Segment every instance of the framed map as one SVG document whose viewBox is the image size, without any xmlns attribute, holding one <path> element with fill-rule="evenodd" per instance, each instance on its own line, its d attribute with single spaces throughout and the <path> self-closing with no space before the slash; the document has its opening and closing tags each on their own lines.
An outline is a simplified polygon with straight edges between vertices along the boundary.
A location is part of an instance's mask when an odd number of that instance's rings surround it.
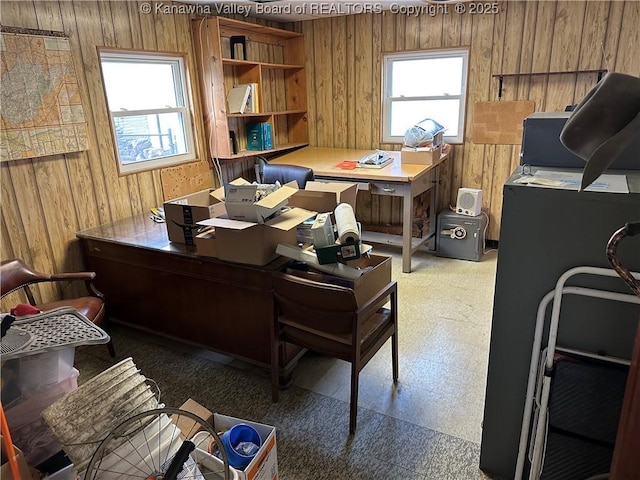
<svg viewBox="0 0 640 480">
<path fill-rule="evenodd" d="M 69 41 L 67 37 L 9 33 L 3 30 L 0 39 L 1 68 L 0 73 L 0 105 L 0 161 L 4 161 L 53 155 L 88 150 L 87 127 Z"/>
</svg>

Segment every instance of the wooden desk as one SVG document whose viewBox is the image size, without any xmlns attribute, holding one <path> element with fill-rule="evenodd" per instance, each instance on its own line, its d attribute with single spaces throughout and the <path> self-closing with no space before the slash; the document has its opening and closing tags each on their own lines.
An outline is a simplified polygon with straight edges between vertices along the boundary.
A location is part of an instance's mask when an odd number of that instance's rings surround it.
<svg viewBox="0 0 640 480">
<path fill-rule="evenodd" d="M 165 224 L 154 223 L 146 214 L 76 233 L 82 244 L 87 267 L 97 273 L 95 284 L 106 295 L 106 304 L 110 315 L 116 321 L 197 344 L 211 350 L 269 368 L 271 360 L 270 340 L 274 324 L 274 306 L 272 294 L 272 275 L 290 260 L 282 257 L 263 267 L 235 264 L 196 255 L 194 247 L 169 242 Z M 299 347 L 288 344 L 279 351 L 283 382 L 287 383 L 291 372 L 303 350 Z"/>
<path fill-rule="evenodd" d="M 402 270 L 406 273 L 411 272 L 411 255 L 434 236 L 436 227 L 436 206 L 439 177 L 439 166 L 447 157 L 446 153 L 442 155 L 439 162 L 433 165 L 421 165 L 401 164 L 400 159 L 400 152 L 388 152 L 395 158 L 393 163 L 381 169 L 359 168 L 349 170 L 341 169 L 335 166 L 345 160 L 357 160 L 374 150 L 364 150 L 312 147 L 307 147 L 273 159 L 268 163 L 297 165 L 312 168 L 317 180 L 346 181 L 357 183 L 360 190 L 368 190 L 371 194 L 401 197 L 403 201 L 403 216 L 402 251 L 403 259 Z M 431 201 L 429 234 L 421 239 L 412 239 L 413 211 L 413 198 L 429 190 L 431 191 Z M 382 234 L 363 233 L 365 240 L 380 243 Z"/>
</svg>

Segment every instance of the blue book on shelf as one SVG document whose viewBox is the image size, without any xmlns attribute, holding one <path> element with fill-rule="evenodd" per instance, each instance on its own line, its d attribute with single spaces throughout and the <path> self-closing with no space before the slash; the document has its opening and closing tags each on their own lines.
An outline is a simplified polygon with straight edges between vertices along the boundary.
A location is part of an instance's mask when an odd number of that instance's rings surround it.
<svg viewBox="0 0 640 480">
<path fill-rule="evenodd" d="M 257 123 L 246 123 L 247 141 L 247 150 L 271 150 L 273 147 L 271 123 L 267 122 L 261 122 Z"/>
</svg>

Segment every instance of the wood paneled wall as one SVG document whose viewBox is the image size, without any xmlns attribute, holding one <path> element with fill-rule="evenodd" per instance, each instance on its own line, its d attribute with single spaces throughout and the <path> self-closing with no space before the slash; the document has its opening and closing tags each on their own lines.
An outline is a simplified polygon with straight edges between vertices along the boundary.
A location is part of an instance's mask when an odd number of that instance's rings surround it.
<svg viewBox="0 0 640 480">
<path fill-rule="evenodd" d="M 100 73 L 97 48 L 102 46 L 189 53 L 188 68 L 193 76 L 195 71 L 190 30 L 190 18 L 186 15 L 140 14 L 140 3 L 133 1 L 4 1 L 0 3 L 1 25 L 65 32 L 70 41 L 89 130 L 89 150 L 84 152 L 1 163 L 0 170 L 2 190 L 1 258 L 20 257 L 40 271 L 72 271 L 84 268 L 76 236 L 77 231 L 145 212 L 163 202 L 160 170 L 123 176 L 119 176 Z M 66 295 L 74 295 L 84 287 L 74 284 L 39 288 L 42 301 Z M 194 90 L 194 106 L 197 120 L 201 118 L 198 90 Z M 19 301 L 15 298 L 6 298 L 2 304 L 3 310 Z M 202 139 L 202 120 L 194 122 L 198 139 Z M 200 142 L 199 151 L 204 152 L 204 145 Z"/>
<path fill-rule="evenodd" d="M 458 14 L 450 10 L 448 14 L 410 16 L 388 13 L 377 15 L 366 14 L 301 22 L 300 27 L 305 36 L 308 81 L 310 141 L 312 145 L 349 148 L 396 148 L 400 146 L 380 143 L 381 52 L 465 46 L 470 47 L 467 112 L 464 144 L 454 146 L 452 157 L 445 167 L 441 205 L 455 204 L 458 187 L 483 188 L 483 206 L 490 214 L 489 239 L 498 239 L 502 200 L 502 185 L 519 161 L 520 146 L 474 144 L 470 138 L 475 101 L 498 100 L 498 80 L 491 75 L 499 74 L 606 69 L 640 76 L 640 1 L 507 1 L 499 2 L 500 14 Z M 537 111 L 563 111 L 566 105 L 578 103 L 596 82 L 597 74 L 571 74 L 558 75 L 523 75 L 504 78 L 503 100 L 533 100 Z M 358 206 L 359 220 L 396 224 L 401 219 L 399 202 L 388 198 L 358 197 L 368 204 Z"/>
</svg>

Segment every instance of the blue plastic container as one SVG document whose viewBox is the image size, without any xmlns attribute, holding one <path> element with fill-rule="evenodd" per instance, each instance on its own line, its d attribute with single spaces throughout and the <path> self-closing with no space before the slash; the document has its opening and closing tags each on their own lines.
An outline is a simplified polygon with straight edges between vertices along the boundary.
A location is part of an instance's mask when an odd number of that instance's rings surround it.
<svg viewBox="0 0 640 480">
<path fill-rule="evenodd" d="M 242 469 L 250 463 L 261 446 L 262 441 L 258 432 L 252 426 L 241 423 L 233 426 L 222 434 L 221 440 L 225 448 L 228 457 L 229 463 L 232 467 Z M 243 442 L 249 442 L 254 444 L 258 447 L 252 455 L 244 455 L 235 449 Z"/>
</svg>

